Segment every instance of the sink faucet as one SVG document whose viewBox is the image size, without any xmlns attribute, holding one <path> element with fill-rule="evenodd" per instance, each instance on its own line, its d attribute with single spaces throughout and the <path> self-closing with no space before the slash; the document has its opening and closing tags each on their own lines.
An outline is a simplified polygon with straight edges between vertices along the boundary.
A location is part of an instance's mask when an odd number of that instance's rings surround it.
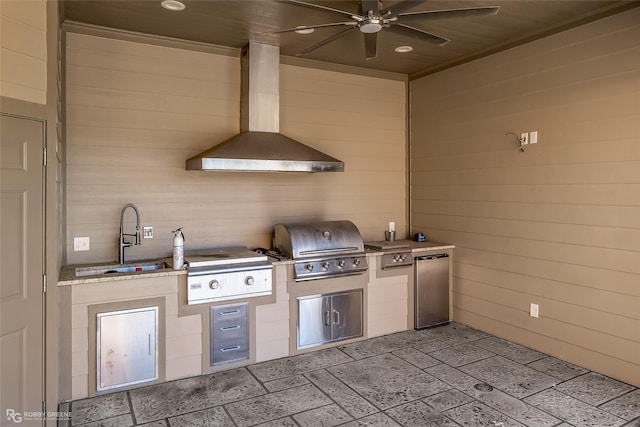
<svg viewBox="0 0 640 427">
<path fill-rule="evenodd" d="M 119 245 L 119 264 L 124 264 L 124 248 L 129 247 L 133 245 L 140 245 L 140 217 L 139 212 L 136 206 L 132 203 L 128 203 L 123 207 L 121 211 L 120 222 Z M 131 208 L 135 211 L 136 217 L 136 232 L 133 234 L 128 234 L 124 233 L 123 228 L 123 221 L 125 212 L 127 208 Z M 125 236 L 135 237 L 135 242 L 129 241 L 125 241 Z"/>
</svg>

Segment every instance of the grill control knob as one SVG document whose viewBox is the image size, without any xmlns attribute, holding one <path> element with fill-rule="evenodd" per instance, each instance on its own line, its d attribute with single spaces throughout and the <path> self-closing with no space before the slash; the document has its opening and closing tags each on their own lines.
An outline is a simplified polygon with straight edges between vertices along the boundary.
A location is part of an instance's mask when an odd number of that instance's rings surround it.
<svg viewBox="0 0 640 427">
<path fill-rule="evenodd" d="M 306 264 L 304 268 L 309 272 L 313 271 L 314 266 L 312 265 L 314 264 Z"/>
<path fill-rule="evenodd" d="M 353 260 L 352 262 L 354 266 L 358 266 L 360 263 L 360 259 L 356 259 L 358 258 L 354 259 Z"/>
<path fill-rule="evenodd" d="M 328 270 L 329 266 L 329 263 L 327 262 L 323 262 L 321 265 L 322 269 L 324 270 Z"/>
<path fill-rule="evenodd" d="M 248 286 L 250 286 L 254 284 L 255 282 L 254 278 L 251 276 L 247 276 L 245 279 L 245 284 Z"/>
<path fill-rule="evenodd" d="M 337 263 L 338 267 L 343 268 L 345 264 L 345 261 L 343 260 L 338 260 Z"/>
<path fill-rule="evenodd" d="M 219 281 L 214 279 L 209 282 L 209 287 L 214 290 L 219 288 L 220 284 Z"/>
</svg>

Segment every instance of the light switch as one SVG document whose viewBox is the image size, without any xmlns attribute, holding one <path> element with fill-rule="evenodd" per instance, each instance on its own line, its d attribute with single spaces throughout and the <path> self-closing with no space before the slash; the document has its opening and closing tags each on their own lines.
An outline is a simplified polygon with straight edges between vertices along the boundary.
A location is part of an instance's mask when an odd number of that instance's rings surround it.
<svg viewBox="0 0 640 427">
<path fill-rule="evenodd" d="M 540 317 L 539 316 L 539 308 L 538 304 L 531 303 L 530 306 L 530 316 L 536 318 Z"/>
<path fill-rule="evenodd" d="M 536 144 L 538 141 L 538 132 L 536 131 L 532 131 L 529 135 L 529 144 Z"/>
<path fill-rule="evenodd" d="M 75 237 L 74 240 L 74 251 L 86 251 L 90 250 L 90 238 L 88 237 Z"/>
</svg>

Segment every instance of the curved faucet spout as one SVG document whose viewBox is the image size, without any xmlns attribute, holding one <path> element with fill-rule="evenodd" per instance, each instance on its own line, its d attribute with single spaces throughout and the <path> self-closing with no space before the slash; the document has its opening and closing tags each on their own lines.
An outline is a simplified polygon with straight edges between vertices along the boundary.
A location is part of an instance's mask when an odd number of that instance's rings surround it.
<svg viewBox="0 0 640 427">
<path fill-rule="evenodd" d="M 140 236 L 140 215 L 138 209 L 133 203 L 128 203 L 124 205 L 121 211 L 120 220 L 119 252 L 119 263 L 122 264 L 124 263 L 124 248 L 129 247 L 133 245 L 141 245 Z M 134 210 L 136 217 L 136 232 L 132 234 L 124 233 L 123 224 L 125 211 L 129 208 L 131 208 Z M 129 241 L 125 241 L 125 236 L 135 237 L 135 242 Z"/>
</svg>

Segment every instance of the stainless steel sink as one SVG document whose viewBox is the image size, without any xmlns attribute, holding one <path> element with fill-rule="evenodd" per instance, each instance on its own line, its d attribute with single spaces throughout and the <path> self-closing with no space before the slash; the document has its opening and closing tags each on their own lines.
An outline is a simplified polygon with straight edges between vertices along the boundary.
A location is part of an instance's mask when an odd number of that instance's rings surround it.
<svg viewBox="0 0 640 427">
<path fill-rule="evenodd" d="M 104 265 L 88 266 L 76 268 L 75 273 L 76 277 L 97 276 L 108 275 L 122 273 L 135 273 L 150 272 L 168 268 L 168 264 L 165 262 L 157 262 L 151 261 L 149 262 L 143 262 L 120 264 Z"/>
</svg>

